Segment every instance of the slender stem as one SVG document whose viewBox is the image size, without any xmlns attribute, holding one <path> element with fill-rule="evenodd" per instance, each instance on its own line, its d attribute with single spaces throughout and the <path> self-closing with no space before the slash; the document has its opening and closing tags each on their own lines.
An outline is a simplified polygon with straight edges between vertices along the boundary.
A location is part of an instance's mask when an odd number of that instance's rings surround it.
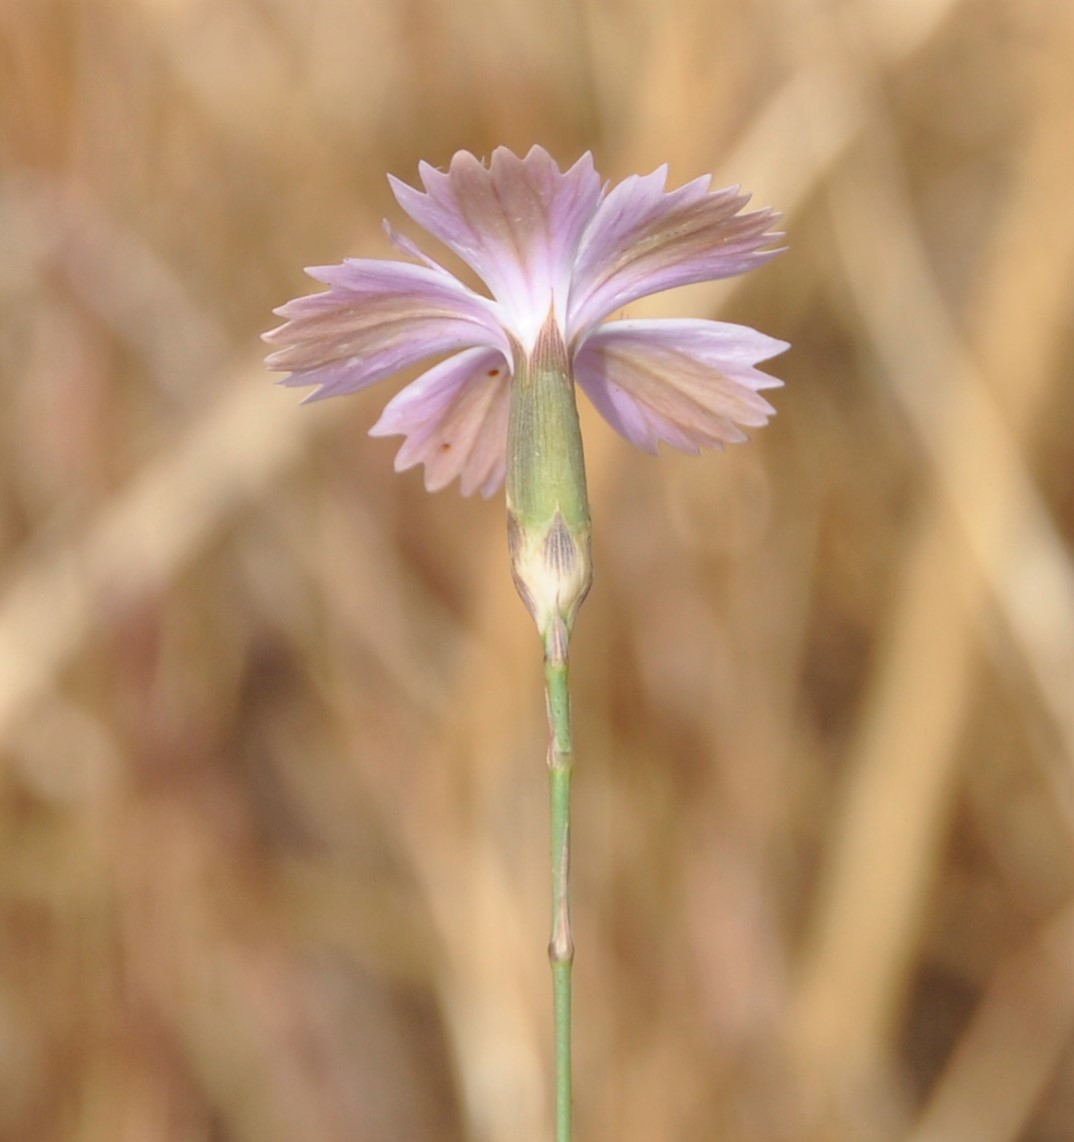
<svg viewBox="0 0 1074 1142">
<path fill-rule="evenodd" d="M 548 756 L 551 802 L 552 927 L 549 952 L 553 983 L 555 1062 L 555 1142 L 571 1142 L 572 1132 L 571 1007 L 571 975 L 574 951 L 570 911 L 570 788 L 573 754 L 568 683 L 568 634 L 563 620 L 556 616 L 546 637 L 545 658 L 546 698 L 550 739 Z"/>
</svg>

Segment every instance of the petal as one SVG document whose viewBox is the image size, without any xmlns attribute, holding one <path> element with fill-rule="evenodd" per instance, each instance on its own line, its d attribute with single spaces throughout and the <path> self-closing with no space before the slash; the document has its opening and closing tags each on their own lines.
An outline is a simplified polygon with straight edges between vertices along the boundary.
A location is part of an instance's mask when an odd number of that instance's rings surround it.
<svg viewBox="0 0 1074 1142">
<path fill-rule="evenodd" d="M 478 488 L 487 498 L 501 485 L 504 476 L 511 373 L 502 352 L 482 348 L 466 350 L 431 368 L 392 399 L 369 434 L 376 436 L 404 434 L 407 438 L 396 456 L 395 467 L 398 472 L 424 462 L 426 488 L 436 492 L 459 476 L 462 494 L 468 495 Z"/>
<path fill-rule="evenodd" d="M 757 391 L 782 384 L 753 366 L 785 350 L 788 344 L 742 326 L 703 320 L 616 321 L 602 326 L 588 337 L 574 359 L 576 379 L 607 421 L 628 440 L 652 452 L 660 441 L 688 453 L 746 439 L 739 426 L 754 427 L 764 425 L 775 410 Z"/>
<path fill-rule="evenodd" d="M 274 311 L 289 320 L 264 336 L 264 340 L 282 346 L 266 358 L 269 368 L 292 371 L 283 383 L 296 386 L 319 385 L 311 400 L 359 390 L 430 356 L 477 345 L 490 346 L 509 353 L 509 345 L 492 302 L 471 291 L 442 269 L 393 261 L 351 259 L 338 266 L 309 268 L 307 274 L 331 286 L 327 291 L 294 300 Z"/>
<path fill-rule="evenodd" d="M 415 243 L 410 239 L 396 230 L 386 218 L 382 222 L 382 226 L 387 237 L 391 244 L 402 253 L 413 260 L 442 273 L 451 276 L 449 271 L 429 256 Z"/>
<path fill-rule="evenodd" d="M 425 194 L 394 178 L 389 179 L 399 204 L 413 220 L 455 252 L 477 272 L 506 311 L 509 324 L 527 349 L 557 299 L 562 320 L 574 257 L 583 232 L 601 198 L 601 183 L 588 152 L 564 174 L 544 148 L 533 147 L 523 159 L 502 147 L 495 150 L 488 168 L 469 152 L 457 152 L 445 174 L 425 163 L 418 166 Z"/>
<path fill-rule="evenodd" d="M 666 166 L 647 176 L 630 176 L 616 187 L 603 199 L 582 239 L 576 264 L 567 328 L 570 339 L 579 336 L 609 314 L 632 301 L 677 286 L 736 275 L 767 261 L 780 251 L 763 249 L 781 235 L 766 231 L 779 218 L 768 209 L 739 215 L 748 198 L 735 187 L 709 192 L 707 175 L 665 194 Z"/>
</svg>

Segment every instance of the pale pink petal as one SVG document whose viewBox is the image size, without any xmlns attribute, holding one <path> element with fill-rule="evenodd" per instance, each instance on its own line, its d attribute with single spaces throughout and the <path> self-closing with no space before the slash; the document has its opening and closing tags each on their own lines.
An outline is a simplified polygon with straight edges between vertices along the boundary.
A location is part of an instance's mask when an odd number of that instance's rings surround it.
<svg viewBox="0 0 1074 1142">
<path fill-rule="evenodd" d="M 389 241 L 395 248 L 408 257 L 448 276 L 452 276 L 448 270 L 429 256 L 413 241 L 396 230 L 386 218 L 382 222 L 382 227 Z"/>
<path fill-rule="evenodd" d="M 534 146 L 523 159 L 502 147 L 495 150 L 488 168 L 469 152 L 456 153 L 446 174 L 423 162 L 419 168 L 425 194 L 392 177 L 390 181 L 398 202 L 412 219 L 454 251 L 476 271 L 502 306 L 514 334 L 528 346 L 556 300 L 562 321 L 577 244 L 601 197 L 601 185 L 588 152 L 563 174 L 546 150 Z"/>
<path fill-rule="evenodd" d="M 479 489 L 487 498 L 501 485 L 504 476 L 511 373 L 504 356 L 496 351 L 482 348 L 463 351 L 424 373 L 390 401 L 369 434 L 377 436 L 404 434 L 407 438 L 395 458 L 397 472 L 424 463 L 427 490 L 437 491 L 459 476 L 463 495 Z"/>
<path fill-rule="evenodd" d="M 360 390 L 430 356 L 473 346 L 489 346 L 509 353 L 509 344 L 496 315 L 495 305 L 435 267 L 380 260 L 348 260 L 338 266 L 309 268 L 309 275 L 331 286 L 327 291 L 294 300 L 274 311 L 288 321 L 263 336 L 266 341 L 281 346 L 265 360 L 271 369 L 291 371 L 284 384 L 298 386 L 320 386 L 309 400 Z"/>
<path fill-rule="evenodd" d="M 777 217 L 768 209 L 740 215 L 749 198 L 734 187 L 710 192 L 708 175 L 665 194 L 666 166 L 647 176 L 631 176 L 609 192 L 598 207 L 579 248 L 571 294 L 567 331 L 570 338 L 581 336 L 598 321 L 634 300 L 678 286 L 736 275 L 765 262 L 780 251 L 767 249 L 779 235 L 767 232 Z"/>
<path fill-rule="evenodd" d="M 575 378 L 607 421 L 628 440 L 652 452 L 660 441 L 688 453 L 746 439 L 741 427 L 763 426 L 775 410 L 758 392 L 782 383 L 753 366 L 785 350 L 788 344 L 742 326 L 703 320 L 614 321 L 600 327 L 588 337 L 575 357 Z"/>
</svg>

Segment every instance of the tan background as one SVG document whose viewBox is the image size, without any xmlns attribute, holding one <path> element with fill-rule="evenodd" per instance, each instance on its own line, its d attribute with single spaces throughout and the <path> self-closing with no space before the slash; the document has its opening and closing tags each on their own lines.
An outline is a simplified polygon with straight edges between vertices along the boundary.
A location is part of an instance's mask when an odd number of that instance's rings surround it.
<svg viewBox="0 0 1074 1142">
<path fill-rule="evenodd" d="M 1074 1137 L 1074 394 L 1071 382 L 1074 280 L 1074 7 L 1065 0 L 485 0 L 0 0 L 0 1138 L 5 1142 L 246 1142 L 448 1140 L 531 1142 L 550 1136 L 544 734 L 537 641 L 507 575 L 502 502 L 424 494 L 419 473 L 392 474 L 395 441 L 364 436 L 396 384 L 304 409 L 258 363 L 271 308 L 309 287 L 301 266 L 390 253 L 379 219 L 403 226 L 384 174 L 414 179 L 418 160 L 541 142 L 567 163 L 588 147 L 609 179 L 670 162 L 673 185 L 709 171 L 785 211 L 791 252 L 748 279 L 647 302 L 635 312 L 725 316 L 791 340 L 776 421 L 747 446 L 702 458 L 636 453 L 585 408 L 598 578 L 576 629 L 577 1136 L 581 1142 L 1057 1141 Z"/>
</svg>

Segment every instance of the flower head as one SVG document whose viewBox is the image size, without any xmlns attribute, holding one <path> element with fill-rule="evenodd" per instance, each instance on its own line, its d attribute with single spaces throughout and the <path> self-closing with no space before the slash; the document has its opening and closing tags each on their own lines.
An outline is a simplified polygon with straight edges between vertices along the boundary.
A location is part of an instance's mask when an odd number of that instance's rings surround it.
<svg viewBox="0 0 1074 1142">
<path fill-rule="evenodd" d="M 359 391 L 416 363 L 442 357 L 388 403 L 371 434 L 404 434 L 395 469 L 424 463 L 426 487 L 435 491 L 458 477 L 463 492 L 493 493 L 504 480 L 511 385 L 551 330 L 561 344 L 572 375 L 607 421 L 631 442 L 655 452 L 659 441 L 688 452 L 745 439 L 742 428 L 763 425 L 774 411 L 759 391 L 781 383 L 754 366 L 786 349 L 786 343 L 741 326 L 707 320 L 605 320 L 633 300 L 678 286 L 738 275 L 774 257 L 771 210 L 740 213 L 749 198 L 734 188 L 710 191 L 707 176 L 667 192 L 665 167 L 610 188 L 602 184 L 588 153 L 564 173 L 545 150 L 534 146 L 523 159 L 499 147 L 487 167 L 467 151 L 456 153 L 446 173 L 421 163 L 419 172 L 424 191 L 390 178 L 397 202 L 415 223 L 458 255 L 484 282 L 490 297 L 471 289 L 408 240 L 388 230 L 395 245 L 410 261 L 355 259 L 306 271 L 329 290 L 289 302 L 276 311 L 286 322 L 264 337 L 279 347 L 266 359 L 270 367 L 290 372 L 284 384 L 317 387 L 310 400 Z"/>
</svg>

